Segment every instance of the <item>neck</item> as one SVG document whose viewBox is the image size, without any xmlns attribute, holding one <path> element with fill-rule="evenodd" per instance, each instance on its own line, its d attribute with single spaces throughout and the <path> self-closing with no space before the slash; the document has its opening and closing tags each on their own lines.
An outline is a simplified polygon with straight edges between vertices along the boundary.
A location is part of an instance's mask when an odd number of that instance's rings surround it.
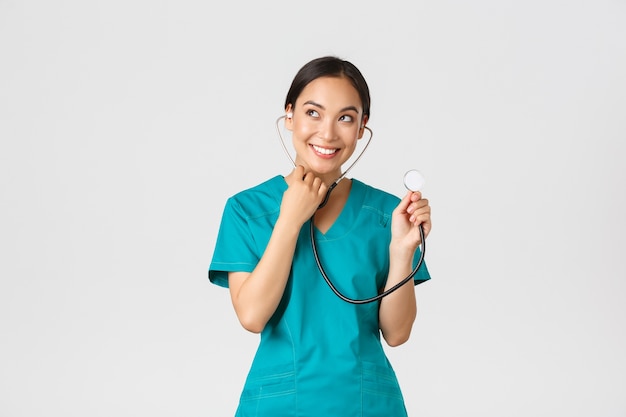
<svg viewBox="0 0 626 417">
<path fill-rule="evenodd" d="M 351 186 L 351 180 L 348 178 L 344 178 L 335 185 L 334 189 L 330 193 L 329 200 L 343 200 L 345 196 L 349 193 Z M 333 185 L 336 178 L 332 181 L 330 183 L 326 183 L 330 189 Z"/>
<path fill-rule="evenodd" d="M 316 211 L 314 220 L 315 224 L 322 233 L 326 233 L 338 217 L 346 203 L 351 189 L 351 179 L 345 179 L 340 181 L 330 194 L 327 202 L 320 208 Z"/>
<path fill-rule="evenodd" d="M 314 172 L 313 173 L 314 175 L 322 180 L 327 187 L 329 187 L 339 179 L 339 177 L 343 174 L 339 171 L 335 172 L 328 173 L 322 174 L 321 174 Z M 337 184 L 337 188 L 341 183 L 345 182 L 346 178 L 344 178 Z M 312 171 L 308 171 L 306 172 L 310 172 Z"/>
</svg>

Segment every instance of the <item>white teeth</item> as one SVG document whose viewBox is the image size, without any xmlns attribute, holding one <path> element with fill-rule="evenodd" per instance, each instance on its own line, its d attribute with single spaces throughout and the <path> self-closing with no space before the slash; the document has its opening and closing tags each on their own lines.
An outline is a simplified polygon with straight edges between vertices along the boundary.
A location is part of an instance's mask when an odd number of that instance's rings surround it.
<svg viewBox="0 0 626 417">
<path fill-rule="evenodd" d="M 330 155 L 335 153 L 338 150 L 336 149 L 332 149 L 322 148 L 315 145 L 312 145 L 312 146 L 316 152 L 326 155 Z"/>
</svg>

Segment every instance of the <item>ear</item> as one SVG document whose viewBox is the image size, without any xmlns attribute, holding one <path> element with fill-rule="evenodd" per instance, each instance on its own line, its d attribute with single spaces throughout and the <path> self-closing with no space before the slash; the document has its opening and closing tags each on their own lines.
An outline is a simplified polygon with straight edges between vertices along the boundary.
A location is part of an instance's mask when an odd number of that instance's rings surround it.
<svg viewBox="0 0 626 417">
<path fill-rule="evenodd" d="M 361 139 L 363 136 L 365 129 L 366 124 L 368 120 L 368 116 L 364 116 L 362 120 L 361 125 L 359 128 L 358 137 L 358 139 Z"/>
<path fill-rule="evenodd" d="M 285 128 L 290 131 L 294 130 L 293 129 L 293 109 L 291 104 L 288 104 L 286 108 L 285 109 L 286 114 L 285 121 Z"/>
</svg>

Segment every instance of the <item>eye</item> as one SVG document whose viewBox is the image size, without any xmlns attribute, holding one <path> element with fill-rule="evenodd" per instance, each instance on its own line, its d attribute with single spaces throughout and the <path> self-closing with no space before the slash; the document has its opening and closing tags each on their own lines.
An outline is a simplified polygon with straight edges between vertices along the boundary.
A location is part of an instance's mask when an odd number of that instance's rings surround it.
<svg viewBox="0 0 626 417">
<path fill-rule="evenodd" d="M 352 116 L 348 115 L 342 115 L 339 119 L 339 121 L 348 122 L 352 122 L 354 120 Z"/>
<path fill-rule="evenodd" d="M 315 117 L 315 118 L 319 117 L 319 113 L 316 110 L 310 109 L 311 110 L 307 110 L 306 113 L 308 116 Z"/>
</svg>

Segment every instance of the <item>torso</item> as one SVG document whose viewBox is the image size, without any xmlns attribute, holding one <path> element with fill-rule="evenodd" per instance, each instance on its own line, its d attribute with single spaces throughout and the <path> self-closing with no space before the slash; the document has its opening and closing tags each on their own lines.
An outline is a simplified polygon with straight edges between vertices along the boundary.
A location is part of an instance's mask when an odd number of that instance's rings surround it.
<svg viewBox="0 0 626 417">
<path fill-rule="evenodd" d="M 299 235 L 290 276 L 283 299 L 262 333 L 261 341 L 241 395 L 237 416 L 253 416 L 258 417 L 279 415 L 303 417 L 326 415 L 375 416 L 406 416 L 401 390 L 380 341 L 377 303 L 357 305 L 347 303 L 334 295 L 320 274 L 312 253 L 309 227 L 305 223 Z M 373 296 L 384 283 L 388 270 L 388 247 L 390 239 L 391 214 L 399 199 L 354 180 L 342 180 L 332 192 L 328 205 L 319 211 L 315 219 L 317 228 L 314 232 L 321 261 L 333 282 L 347 296 L 361 299 Z M 219 262 L 212 263 L 213 279 L 219 279 L 218 271 L 241 270 L 261 257 L 278 216 L 282 195 L 288 187 L 283 178 L 277 177 L 252 189 L 237 195 L 229 206 L 227 218 L 246 228 L 227 228 L 220 246 Z M 248 236 L 255 237 L 249 246 L 239 244 Z M 320 393 L 325 393 L 324 400 L 320 401 Z"/>
</svg>

